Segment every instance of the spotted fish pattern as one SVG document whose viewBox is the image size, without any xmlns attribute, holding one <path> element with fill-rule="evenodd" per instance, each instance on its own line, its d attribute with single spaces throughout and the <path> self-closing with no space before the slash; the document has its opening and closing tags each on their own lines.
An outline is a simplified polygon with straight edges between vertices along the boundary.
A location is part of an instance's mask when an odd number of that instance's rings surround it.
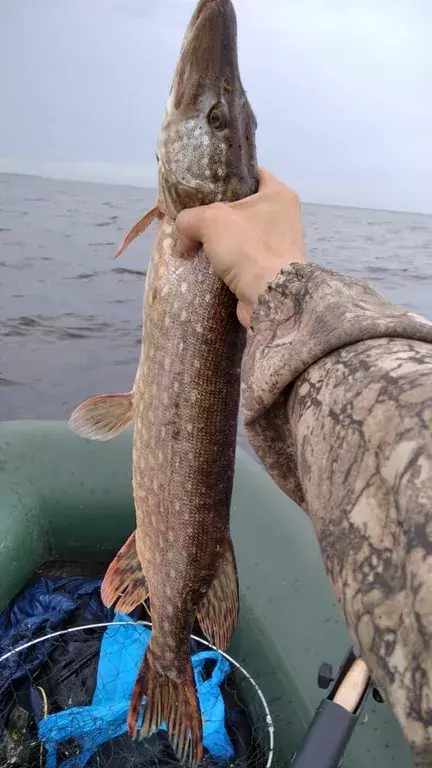
<svg viewBox="0 0 432 768">
<path fill-rule="evenodd" d="M 158 145 L 159 188 L 156 204 L 127 234 L 118 255 L 154 220 L 159 224 L 146 282 L 141 355 L 133 388 L 129 393 L 96 396 L 77 407 L 69 420 L 73 432 L 91 439 L 111 439 L 129 424 L 134 424 L 132 460 L 134 497 L 137 528 L 108 569 L 101 589 L 105 604 L 131 610 L 149 597 L 153 632 L 135 684 L 128 714 L 128 726 L 131 737 L 151 735 L 164 722 L 177 759 L 195 767 L 203 756 L 202 721 L 190 656 L 190 634 L 196 617 L 208 639 L 220 649 L 226 648 L 235 629 L 239 607 L 237 568 L 228 523 L 233 482 L 240 389 L 241 360 L 245 344 L 245 332 L 236 318 L 236 299 L 213 271 L 202 250 L 187 259 L 176 256 L 176 215 L 186 207 L 245 198 L 258 190 L 258 174 L 255 145 L 256 121 L 240 79 L 237 52 L 236 17 L 231 0 L 199 0 L 186 33 L 163 120 Z"/>
</svg>

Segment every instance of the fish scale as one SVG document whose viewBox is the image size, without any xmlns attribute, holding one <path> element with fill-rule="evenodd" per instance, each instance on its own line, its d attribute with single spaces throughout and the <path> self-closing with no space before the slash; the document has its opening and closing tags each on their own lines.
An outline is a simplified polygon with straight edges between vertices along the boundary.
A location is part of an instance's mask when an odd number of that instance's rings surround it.
<svg viewBox="0 0 432 768">
<path fill-rule="evenodd" d="M 150 596 L 152 635 L 137 678 L 128 715 L 129 732 L 135 737 L 144 696 L 146 700 L 140 736 L 147 736 L 166 721 L 170 740 L 178 759 L 196 767 L 203 755 L 202 724 L 190 656 L 190 635 L 196 617 L 209 641 L 223 650 L 229 643 L 238 618 L 238 580 L 229 522 L 234 473 L 241 363 L 246 334 L 236 318 L 236 298 L 214 272 L 201 248 L 191 257 L 179 258 L 175 251 L 177 239 L 175 217 L 185 207 L 240 199 L 257 191 L 258 177 L 255 149 L 256 121 L 240 79 L 237 56 L 236 16 L 231 0 L 200 0 L 187 29 L 158 141 L 159 186 L 157 204 L 128 233 L 118 255 L 156 219 L 158 230 L 146 280 L 141 354 L 133 389 L 127 394 L 94 396 L 76 408 L 69 423 L 75 433 L 93 439 L 111 439 L 129 424 L 134 423 L 132 458 L 136 529 L 108 569 L 101 589 L 104 603 L 131 610 Z"/>
</svg>

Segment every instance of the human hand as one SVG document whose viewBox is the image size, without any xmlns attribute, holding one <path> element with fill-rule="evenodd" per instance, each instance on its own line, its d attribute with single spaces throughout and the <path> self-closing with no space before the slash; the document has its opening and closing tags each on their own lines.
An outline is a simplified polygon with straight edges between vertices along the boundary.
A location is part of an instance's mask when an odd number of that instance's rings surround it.
<svg viewBox="0 0 432 768">
<path fill-rule="evenodd" d="M 238 297 L 237 313 L 240 321 L 245 327 L 249 327 L 252 310 L 260 294 L 283 267 L 295 262 L 306 263 L 304 232 L 302 228 L 300 202 L 296 193 L 281 182 L 267 170 L 260 169 L 260 185 L 257 193 L 242 200 L 227 204 L 219 203 L 183 210 L 175 220 L 179 237 L 176 251 L 179 256 L 187 256 L 195 250 L 198 243 L 202 243 L 206 254 L 216 273 Z"/>
</svg>

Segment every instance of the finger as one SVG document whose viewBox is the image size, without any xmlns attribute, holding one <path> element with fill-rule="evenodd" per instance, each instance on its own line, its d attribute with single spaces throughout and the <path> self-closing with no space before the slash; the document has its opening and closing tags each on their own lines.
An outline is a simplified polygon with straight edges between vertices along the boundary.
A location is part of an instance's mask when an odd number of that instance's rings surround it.
<svg viewBox="0 0 432 768">
<path fill-rule="evenodd" d="M 179 237 L 178 251 L 180 255 L 185 253 L 191 249 L 194 250 L 198 244 L 203 244 L 205 248 L 211 240 L 215 233 L 219 233 L 223 229 L 221 221 L 227 216 L 228 210 L 228 206 L 222 203 L 214 203 L 184 210 L 177 216 L 176 225 Z"/>
<path fill-rule="evenodd" d="M 185 256 L 194 252 L 201 241 L 203 236 L 202 227 L 202 208 L 197 207 L 183 210 L 177 217 L 176 222 L 176 226 L 179 237 L 175 249 L 176 256 Z"/>
<path fill-rule="evenodd" d="M 242 302 L 238 302 L 237 307 L 237 316 L 240 323 L 246 328 L 250 328 L 251 311 L 252 307 L 248 307 Z"/>
<path fill-rule="evenodd" d="M 280 181 L 268 170 L 258 167 L 259 179 L 259 187 L 257 192 L 251 195 L 229 204 L 228 207 L 234 210 L 248 208 L 252 205 L 254 205 L 257 197 L 264 191 L 269 190 L 280 184 Z"/>
<path fill-rule="evenodd" d="M 192 255 L 196 251 L 199 241 L 196 241 L 183 236 L 179 236 L 175 246 L 175 256 L 187 256 Z"/>
<path fill-rule="evenodd" d="M 259 176 L 259 190 L 260 192 L 264 190 L 272 187 L 280 183 L 276 176 L 266 169 L 260 167 L 258 168 Z"/>
<path fill-rule="evenodd" d="M 179 237 L 176 249 L 177 255 L 182 255 L 190 251 L 195 249 L 198 243 L 202 242 L 203 233 L 202 230 L 203 220 L 202 207 L 183 209 L 176 218 L 176 226 Z"/>
</svg>

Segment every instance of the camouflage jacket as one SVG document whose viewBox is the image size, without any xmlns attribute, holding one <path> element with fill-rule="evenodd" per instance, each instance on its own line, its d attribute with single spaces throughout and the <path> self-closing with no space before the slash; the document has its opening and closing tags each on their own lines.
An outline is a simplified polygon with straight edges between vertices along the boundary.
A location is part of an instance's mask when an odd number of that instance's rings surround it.
<svg viewBox="0 0 432 768">
<path fill-rule="evenodd" d="M 280 272 L 259 299 L 253 313 L 242 370 L 242 399 L 247 437 L 276 483 L 309 514 L 319 541 L 325 567 L 351 633 L 376 682 L 396 716 L 415 753 L 417 766 L 432 766 L 432 322 L 393 305 L 364 282 L 314 265 L 294 264 Z"/>
</svg>

